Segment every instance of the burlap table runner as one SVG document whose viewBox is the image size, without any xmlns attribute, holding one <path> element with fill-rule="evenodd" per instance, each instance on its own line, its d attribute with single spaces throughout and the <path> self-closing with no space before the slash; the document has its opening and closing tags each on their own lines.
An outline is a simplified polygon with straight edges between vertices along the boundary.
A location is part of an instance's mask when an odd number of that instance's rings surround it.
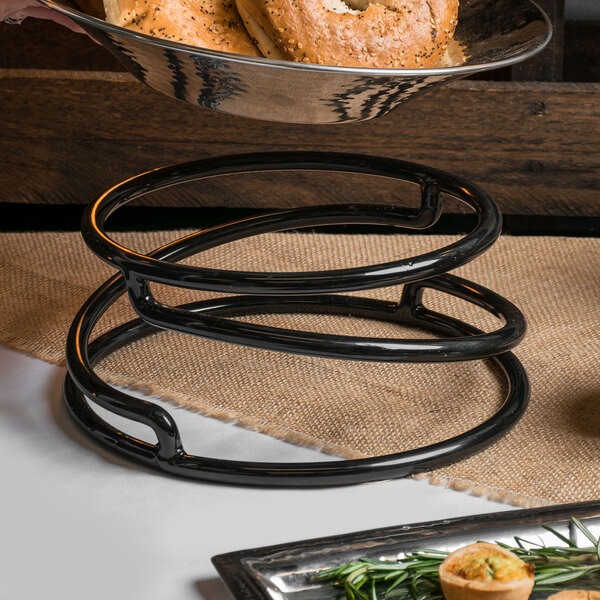
<svg viewBox="0 0 600 600">
<path fill-rule="evenodd" d="M 504 396 L 500 379 L 485 361 L 447 365 L 411 365 L 352 362 L 287 355 L 239 347 L 170 333 L 160 333 L 107 357 L 98 370 L 107 380 L 157 394 L 179 406 L 249 427 L 296 443 L 309 445 L 348 458 L 395 452 L 445 439 L 475 425 L 495 411 Z M 503 237 L 487 254 L 455 272 L 494 289 L 520 306 L 529 321 L 528 336 L 516 352 L 531 376 L 532 400 L 526 416 L 509 435 L 476 456 L 426 475 L 430 482 L 527 507 L 600 498 L 600 380 L 599 376 L 600 240 L 550 237 Z M 0 263 L 2 268 L 0 341 L 53 363 L 62 364 L 66 331 L 78 307 L 113 270 L 92 255 L 76 233 L 30 233 L 0 235 Z M 448 244 L 453 236 L 268 234 L 211 250 L 201 256 L 203 266 L 277 271 L 323 269 L 387 261 L 397 257 L 413 255 Z M 311 315 L 263 315 L 247 320 L 316 331 L 396 337 L 424 337 L 424 333 L 363 319 Z M 498 324 L 486 313 L 463 302 L 432 291 L 425 296 L 428 306 L 464 318 L 489 330 Z M 122 243 L 144 252 L 184 233 L 154 232 L 117 235 Z M 99 324 L 98 332 L 135 316 L 123 298 Z M 157 290 L 158 298 L 178 303 L 210 295 L 163 288 Z M 401 289 L 389 288 L 361 294 L 398 300 Z"/>
</svg>

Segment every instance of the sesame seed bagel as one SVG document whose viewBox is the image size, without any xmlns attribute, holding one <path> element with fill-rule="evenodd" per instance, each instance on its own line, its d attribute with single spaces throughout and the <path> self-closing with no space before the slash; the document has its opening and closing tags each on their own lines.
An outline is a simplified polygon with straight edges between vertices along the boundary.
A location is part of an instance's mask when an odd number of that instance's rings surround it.
<svg viewBox="0 0 600 600">
<path fill-rule="evenodd" d="M 251 56 L 261 56 L 260 52 L 246 31 L 238 13 L 233 0 L 104 0 L 104 6 L 107 21 L 113 24 L 157 37 L 204 48 Z"/>
<path fill-rule="evenodd" d="M 249 33 L 256 40 L 264 56 L 308 63 L 362 67 L 399 68 L 422 68 L 435 66 L 441 59 L 454 33 L 458 11 L 458 0 L 378 0 L 378 4 L 365 0 L 253 0 L 236 0 L 239 12 Z"/>
</svg>

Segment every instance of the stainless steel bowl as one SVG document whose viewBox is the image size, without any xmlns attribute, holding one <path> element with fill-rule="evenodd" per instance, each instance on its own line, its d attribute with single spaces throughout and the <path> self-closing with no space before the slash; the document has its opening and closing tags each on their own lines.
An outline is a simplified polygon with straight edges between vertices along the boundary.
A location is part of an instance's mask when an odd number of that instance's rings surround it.
<svg viewBox="0 0 600 600">
<path fill-rule="evenodd" d="M 94 39 L 109 49 L 134 76 L 157 91 L 186 102 L 221 112 L 262 120 L 292 123 L 331 123 L 368 120 L 385 114 L 410 98 L 440 84 L 475 73 L 506 66 L 527 59 L 543 49 L 551 37 L 551 25 L 543 11 L 532 0 L 462 0 L 455 37 L 441 66 L 427 69 L 383 69 L 340 67 L 298 63 L 243 56 L 201 49 L 152 37 L 112 25 L 50 0 L 38 0 L 43 4 L 73 19 Z"/>
</svg>

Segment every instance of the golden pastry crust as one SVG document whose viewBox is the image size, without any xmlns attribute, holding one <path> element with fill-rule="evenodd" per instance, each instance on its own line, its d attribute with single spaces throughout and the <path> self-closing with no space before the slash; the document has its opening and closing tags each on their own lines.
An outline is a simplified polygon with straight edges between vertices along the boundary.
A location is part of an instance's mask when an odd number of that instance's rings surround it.
<svg viewBox="0 0 600 600">
<path fill-rule="evenodd" d="M 204 48 L 251 56 L 263 56 L 246 31 L 240 18 L 233 0 L 103 0 L 107 22 L 132 30 L 169 40 Z"/>
<path fill-rule="evenodd" d="M 528 600 L 534 586 L 533 566 L 525 563 L 508 550 L 494 544 L 482 543 L 477 543 L 462 548 L 450 554 L 440 566 L 439 575 L 443 593 L 446 600 Z M 496 579 L 497 573 L 492 577 L 486 580 L 478 579 L 477 569 L 471 565 L 478 564 L 480 558 L 492 557 L 491 556 L 504 560 L 509 566 L 509 573 L 502 567 L 497 571 L 504 570 L 500 578 Z"/>
<path fill-rule="evenodd" d="M 262 38 L 267 37 L 283 58 L 299 62 L 360 67 L 401 68 L 422 68 L 435 66 L 442 57 L 453 35 L 458 16 L 458 0 L 382 0 L 377 4 L 369 4 L 369 0 L 346 0 L 346 4 L 340 0 L 236 0 L 245 25 L 266 56 L 272 56 L 273 47 L 263 47 Z"/>
</svg>

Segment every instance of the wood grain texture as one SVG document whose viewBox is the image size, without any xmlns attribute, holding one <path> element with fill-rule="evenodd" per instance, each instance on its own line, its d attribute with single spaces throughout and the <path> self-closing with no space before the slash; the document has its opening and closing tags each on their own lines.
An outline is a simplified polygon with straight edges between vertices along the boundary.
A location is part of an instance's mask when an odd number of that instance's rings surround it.
<svg viewBox="0 0 600 600">
<path fill-rule="evenodd" d="M 564 46 L 565 8 L 565 0 L 536 0 L 537 4 L 545 11 L 552 23 L 553 35 L 547 47 L 536 56 L 523 62 L 515 64 L 512 68 L 512 79 L 526 81 L 561 81 L 563 77 L 563 70 L 565 50 Z"/>
<path fill-rule="evenodd" d="M 124 69 L 111 53 L 85 35 L 74 32 L 49 20 L 27 18 L 18 26 L 0 22 L 0 68 L 23 68 L 89 70 L 108 71 L 118 71 Z M 68 0 L 62 0 L 63 4 L 69 5 Z"/>
<path fill-rule="evenodd" d="M 420 162 L 461 175 L 484 187 L 507 214 L 600 216 L 600 84 L 530 83 L 461 81 L 428 93 L 379 120 L 354 124 L 323 126 L 286 125 L 246 120 L 194 107 L 163 97 L 123 74 L 48 72 L 0 70 L 0 201 L 36 203 L 87 203 L 118 181 L 157 166 L 209 156 L 256 151 L 315 150 L 363 152 Z M 368 178 L 297 173 L 293 175 L 266 174 L 208 181 L 167 191 L 147 201 L 208 206 L 282 207 L 335 202 L 415 202 L 415 190 Z M 458 204 L 452 205 L 452 212 L 461 212 Z"/>
</svg>

